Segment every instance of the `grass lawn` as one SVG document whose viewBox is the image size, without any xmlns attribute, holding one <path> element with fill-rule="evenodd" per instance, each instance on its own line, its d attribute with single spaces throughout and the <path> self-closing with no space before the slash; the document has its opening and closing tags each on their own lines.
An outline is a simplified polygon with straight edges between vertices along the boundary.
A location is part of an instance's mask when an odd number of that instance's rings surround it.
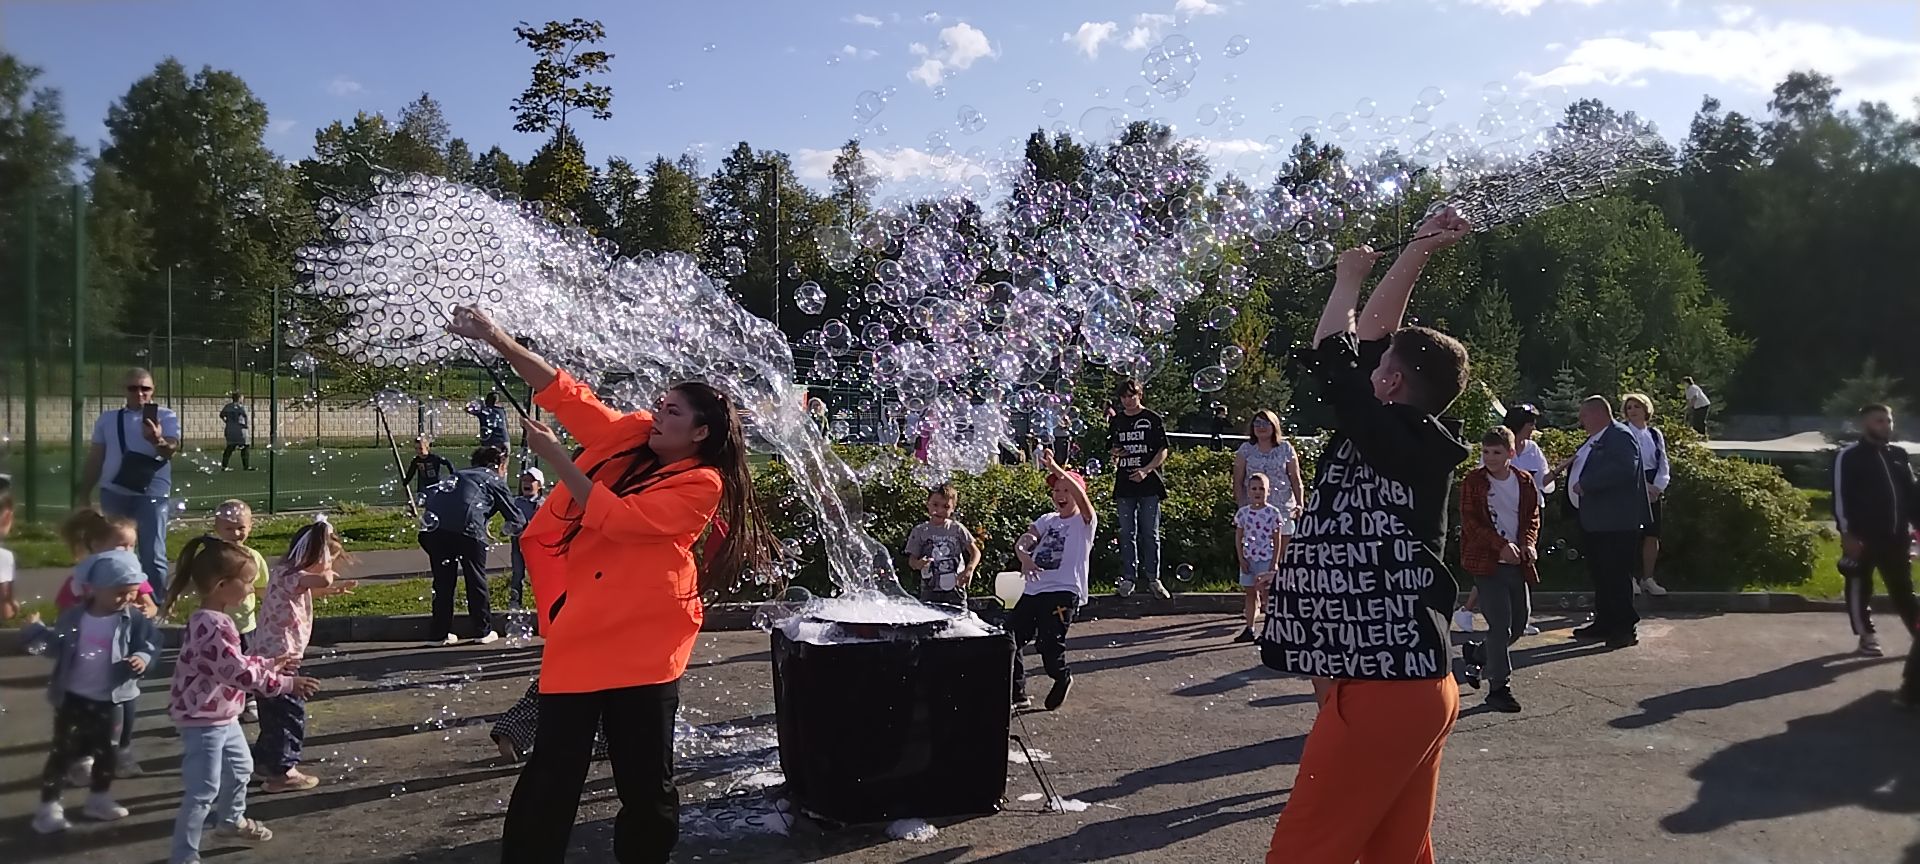
<svg viewBox="0 0 1920 864">
<path fill-rule="evenodd" d="M 206 514 L 227 498 L 245 499 L 257 512 L 329 508 L 344 504 L 401 506 L 402 500 L 391 449 L 383 448 L 283 448 L 274 461 L 273 494 L 270 498 L 266 448 L 257 448 L 253 454 L 254 471 L 242 471 L 237 453 L 228 472 L 221 469 L 222 447 L 205 448 L 189 446 L 174 459 L 172 497 L 181 515 Z M 42 449 L 37 473 L 40 479 L 40 505 L 38 514 L 22 514 L 55 523 L 68 511 L 68 490 L 73 481 L 66 450 Z M 24 493 L 17 475 L 24 470 L 18 450 L 0 456 L 0 473 L 16 473 L 15 494 L 18 501 Z M 455 464 L 465 463 L 464 455 Z"/>
<path fill-rule="evenodd" d="M 347 543 L 349 551 L 415 548 L 416 524 L 403 509 L 348 508 L 345 512 L 334 512 L 328 517 Z M 57 526 L 41 523 L 27 523 L 19 526 L 5 544 L 16 554 L 16 566 L 21 568 L 64 567 L 73 563 L 70 553 L 57 535 Z M 256 511 L 254 532 L 248 543 L 271 560 L 289 549 L 293 534 L 312 520 L 308 515 L 267 516 Z M 170 558 L 176 556 L 189 540 L 206 532 L 211 522 L 210 516 L 194 516 L 170 522 L 168 544 Z"/>
</svg>

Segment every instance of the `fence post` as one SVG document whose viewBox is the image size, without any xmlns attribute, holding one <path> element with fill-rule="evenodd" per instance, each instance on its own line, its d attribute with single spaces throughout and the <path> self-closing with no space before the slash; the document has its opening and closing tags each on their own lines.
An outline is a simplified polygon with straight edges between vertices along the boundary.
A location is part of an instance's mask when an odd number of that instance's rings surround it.
<svg viewBox="0 0 1920 864">
<path fill-rule="evenodd" d="M 267 455 L 268 481 L 267 510 L 269 514 L 277 512 L 277 478 L 276 474 L 279 426 L 278 421 L 278 394 L 280 318 L 280 290 L 277 279 L 272 289 L 270 321 L 269 412 L 270 435 Z"/>
<path fill-rule="evenodd" d="M 37 349 L 38 299 L 39 292 L 37 202 L 39 197 L 29 190 L 25 201 L 25 300 L 26 312 L 23 339 L 25 422 L 24 427 L 25 439 L 23 491 L 24 511 L 29 522 L 38 518 L 39 493 L 41 482 L 39 471 L 37 408 L 38 384 L 35 367 L 40 362 Z"/>
<path fill-rule="evenodd" d="M 173 268 L 170 264 L 167 269 L 166 286 L 166 364 L 167 402 L 179 411 L 174 384 L 174 371 L 175 367 L 174 346 L 173 272 Z"/>
<path fill-rule="evenodd" d="M 85 307 L 87 250 L 85 187 L 75 183 L 71 196 L 74 233 L 73 291 L 72 296 L 73 309 L 71 329 L 73 373 L 71 387 L 70 435 L 69 439 L 70 507 L 77 508 L 91 496 L 91 490 L 81 490 L 78 485 L 83 476 L 83 426 L 84 402 L 80 375 L 85 366 Z"/>
</svg>

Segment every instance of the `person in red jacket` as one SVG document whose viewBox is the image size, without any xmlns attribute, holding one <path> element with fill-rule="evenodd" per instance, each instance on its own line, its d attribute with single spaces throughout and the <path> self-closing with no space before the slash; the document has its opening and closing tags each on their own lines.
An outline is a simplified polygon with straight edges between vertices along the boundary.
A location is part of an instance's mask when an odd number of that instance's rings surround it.
<svg viewBox="0 0 1920 864">
<path fill-rule="evenodd" d="M 739 415 L 726 395 L 703 383 L 681 383 L 662 396 L 653 411 L 618 412 L 599 401 L 589 387 L 527 350 L 476 308 L 457 307 L 448 331 L 492 346 L 536 391 L 535 402 L 550 411 L 584 449 L 572 458 L 548 425 L 525 420 L 527 445 L 548 465 L 558 484 L 521 536 L 545 646 L 539 680 L 539 720 L 533 749 L 516 783 L 504 824 L 502 862 L 564 861 L 597 730 L 604 729 L 622 807 L 615 820 L 614 857 L 623 864 L 668 861 L 678 836 L 678 798 L 672 774 L 672 740 L 679 686 L 704 616 L 701 593 L 725 588 L 745 568 L 766 562 L 774 547 L 757 511 Z M 698 568 L 692 550 L 716 515 L 731 526 L 708 568 Z"/>
<path fill-rule="evenodd" d="M 1484 463 L 1467 474 L 1460 485 L 1461 568 L 1474 577 L 1489 626 L 1485 642 L 1468 644 L 1462 649 L 1470 684 L 1477 687 L 1482 669 L 1490 688 L 1485 704 L 1495 710 L 1512 714 L 1521 710 L 1509 687 L 1512 666 L 1508 648 L 1523 635 L 1530 616 L 1529 585 L 1538 582 L 1536 547 L 1540 525 L 1539 498 L 1532 475 L 1510 464 L 1515 452 L 1515 435 L 1506 426 L 1495 426 L 1480 439 Z"/>
</svg>

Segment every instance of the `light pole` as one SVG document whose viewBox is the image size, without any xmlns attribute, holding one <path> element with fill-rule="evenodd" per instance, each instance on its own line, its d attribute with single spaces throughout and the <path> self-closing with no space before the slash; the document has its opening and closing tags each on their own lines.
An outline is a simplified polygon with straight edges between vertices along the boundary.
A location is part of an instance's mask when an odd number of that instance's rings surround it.
<svg viewBox="0 0 1920 864">
<path fill-rule="evenodd" d="M 778 163 L 771 160 L 762 160 L 759 165 L 759 171 L 764 176 L 770 177 L 771 187 L 771 196 L 774 209 L 772 228 L 770 232 L 772 239 L 772 268 L 771 289 L 772 296 L 771 319 L 778 331 L 780 324 L 782 299 L 779 285 L 781 277 L 781 207 Z"/>
</svg>

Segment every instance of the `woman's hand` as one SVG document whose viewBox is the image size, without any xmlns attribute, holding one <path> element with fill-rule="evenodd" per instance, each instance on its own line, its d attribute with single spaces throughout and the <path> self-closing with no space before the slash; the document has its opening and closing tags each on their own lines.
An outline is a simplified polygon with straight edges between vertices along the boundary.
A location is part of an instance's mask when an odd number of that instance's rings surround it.
<svg viewBox="0 0 1920 864">
<path fill-rule="evenodd" d="M 523 421 L 523 428 L 526 445 L 544 460 L 551 462 L 571 462 L 571 458 L 562 445 L 557 436 L 549 426 L 539 421 L 526 417 Z"/>
<path fill-rule="evenodd" d="M 1416 239 L 1409 246 L 1431 252 L 1453 245 L 1471 231 L 1472 227 L 1468 220 L 1461 216 L 1451 207 L 1447 207 L 1425 219 L 1415 230 Z"/>
<path fill-rule="evenodd" d="M 483 342 L 491 346 L 497 347 L 507 339 L 505 332 L 482 311 L 475 306 L 454 306 L 451 318 L 445 328 L 451 334 Z"/>
</svg>

